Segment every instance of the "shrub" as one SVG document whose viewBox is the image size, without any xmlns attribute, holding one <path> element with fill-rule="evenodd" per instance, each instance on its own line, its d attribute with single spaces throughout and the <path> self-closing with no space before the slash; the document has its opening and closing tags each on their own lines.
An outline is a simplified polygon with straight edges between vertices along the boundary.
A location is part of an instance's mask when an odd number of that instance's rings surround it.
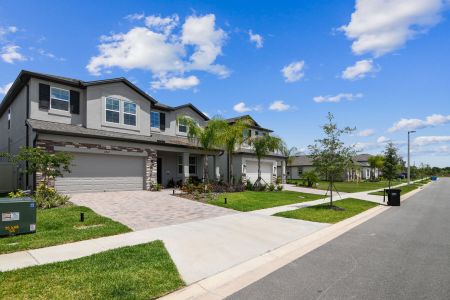
<svg viewBox="0 0 450 300">
<path fill-rule="evenodd" d="M 277 191 L 282 191 L 283 189 L 283 185 L 279 184 L 281 185 L 277 185 L 276 187 Z"/>
<path fill-rule="evenodd" d="M 279 175 L 276 179 L 276 184 L 278 185 L 282 183 L 282 179 Z"/>
<path fill-rule="evenodd" d="M 267 188 L 269 192 L 270 191 L 274 191 L 275 189 L 275 185 L 272 183 L 270 183 Z"/>
<path fill-rule="evenodd" d="M 246 183 L 246 190 L 252 191 L 254 189 L 253 186 L 253 185 L 250 180 L 247 180 Z"/>
<path fill-rule="evenodd" d="M 152 186 L 152 191 L 161 191 L 162 187 L 162 185 L 157 183 L 153 185 Z"/>
<path fill-rule="evenodd" d="M 261 184 L 257 186 L 253 186 L 253 190 L 256 191 L 266 191 L 268 187 L 266 184 L 262 184 L 261 182 Z"/>
<path fill-rule="evenodd" d="M 308 172 L 304 172 L 303 177 L 304 182 L 307 187 L 312 187 L 317 183 L 319 182 L 319 178 L 317 174 L 313 171 L 306 171 Z"/>
<path fill-rule="evenodd" d="M 46 187 L 44 183 L 40 183 L 35 193 L 34 198 L 38 207 L 44 209 L 46 209 L 60 206 L 66 204 L 70 198 L 66 195 L 62 195 L 56 192 L 55 188 L 50 188 Z"/>
<path fill-rule="evenodd" d="M 175 183 L 173 178 L 169 180 L 167 184 L 167 188 L 174 188 L 175 187 Z"/>
<path fill-rule="evenodd" d="M 8 193 L 8 196 L 11 198 L 22 198 L 26 196 L 26 193 L 22 190 L 18 189 L 20 190 L 15 191 L 17 192 L 12 192 Z"/>
</svg>

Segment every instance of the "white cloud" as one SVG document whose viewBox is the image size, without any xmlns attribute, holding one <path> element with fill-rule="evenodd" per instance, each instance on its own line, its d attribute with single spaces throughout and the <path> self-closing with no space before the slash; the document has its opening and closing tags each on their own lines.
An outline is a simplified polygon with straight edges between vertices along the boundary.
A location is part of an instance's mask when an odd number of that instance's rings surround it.
<svg viewBox="0 0 450 300">
<path fill-rule="evenodd" d="M 263 37 L 259 34 L 253 33 L 252 30 L 249 30 L 249 38 L 250 42 L 256 43 L 255 44 L 256 48 L 262 48 L 263 46 Z"/>
<path fill-rule="evenodd" d="M 294 82 L 299 80 L 304 77 L 304 69 L 305 63 L 302 59 L 302 61 L 295 61 L 286 66 L 285 65 L 281 71 L 284 77 L 286 82 Z"/>
<path fill-rule="evenodd" d="M 374 72 L 379 71 L 375 67 L 372 60 L 368 59 L 366 60 L 362 60 L 358 61 L 352 66 L 347 67 L 342 73 L 341 76 L 343 79 L 350 80 L 355 80 L 364 78 L 366 75 Z"/>
<path fill-rule="evenodd" d="M 369 53 L 378 56 L 391 52 L 403 46 L 409 40 L 426 31 L 441 20 L 440 13 L 448 0 L 357 0 L 355 9 L 348 24 L 340 28 L 350 40 L 353 40 L 352 47 L 352 51 L 358 55 Z"/>
<path fill-rule="evenodd" d="M 390 139 L 384 136 L 380 136 L 379 138 L 378 136 L 377 143 L 386 143 L 390 141 Z"/>
<path fill-rule="evenodd" d="M 146 16 L 145 21 L 146 26 L 137 26 L 124 33 L 114 34 L 107 36 L 102 36 L 98 46 L 99 54 L 91 58 L 86 68 L 92 75 L 98 75 L 115 67 L 126 70 L 135 69 L 150 70 L 156 82 L 177 78 L 172 82 L 179 82 L 184 73 L 192 71 L 206 71 L 226 78 L 230 72 L 226 67 L 215 63 L 218 56 L 222 54 L 222 47 L 226 38 L 226 33 L 221 29 L 216 29 L 215 18 L 213 14 L 202 16 L 189 16 L 180 28 L 178 15 L 163 18 L 158 16 Z M 193 78 L 189 77 L 190 86 L 195 86 Z M 182 88 L 187 85 L 179 84 Z"/>
<path fill-rule="evenodd" d="M 3 45 L 2 50 L 0 55 L 4 62 L 6 62 L 12 64 L 16 61 L 25 61 L 26 57 L 19 52 L 21 48 L 22 47 L 13 44 L 9 44 L 9 45 L 4 46 Z"/>
<path fill-rule="evenodd" d="M 174 28 L 178 25 L 179 21 L 179 17 L 175 13 L 175 15 L 169 17 L 165 17 L 163 18 L 159 16 L 149 16 L 145 18 L 145 25 L 151 29 L 157 32 L 162 32 L 167 35 L 171 33 Z"/>
<path fill-rule="evenodd" d="M 445 116 L 438 114 L 432 114 L 434 115 L 427 116 L 425 120 L 417 119 L 409 119 L 401 118 L 399 122 L 394 123 L 392 127 L 388 129 L 389 132 L 393 132 L 401 130 L 412 130 L 424 128 L 429 127 L 434 127 L 440 125 L 447 124 L 445 123 L 450 123 L 450 115 Z"/>
<path fill-rule="evenodd" d="M 10 33 L 14 33 L 18 31 L 18 28 L 15 26 L 9 26 L 5 27 L 0 27 L 0 39 L 1 39 L 6 35 Z"/>
<path fill-rule="evenodd" d="M 188 89 L 196 86 L 200 83 L 199 79 L 195 76 L 192 75 L 185 78 L 182 77 L 160 78 L 157 80 L 151 82 L 151 87 L 154 89 L 166 89 L 170 90 L 183 89 Z"/>
<path fill-rule="evenodd" d="M 318 103 L 329 102 L 333 103 L 337 103 L 343 100 L 351 101 L 363 97 L 363 94 L 361 93 L 354 94 L 350 93 L 342 93 L 332 96 L 333 95 L 322 96 L 317 96 L 313 98 L 314 102 Z"/>
<path fill-rule="evenodd" d="M 243 102 L 240 102 L 233 106 L 233 108 L 234 110 L 239 113 L 243 113 L 247 112 L 252 111 L 252 108 L 245 106 L 247 105 Z"/>
<path fill-rule="evenodd" d="M 3 85 L 5 86 L 0 86 L 0 95 L 4 95 L 6 94 L 13 84 L 13 82 L 10 82 L 10 83 Z"/>
<path fill-rule="evenodd" d="M 375 131 L 372 129 L 367 129 L 359 131 L 357 135 L 361 137 L 366 137 L 374 135 Z"/>
<path fill-rule="evenodd" d="M 285 111 L 291 108 L 291 106 L 287 104 L 286 105 L 283 101 L 277 100 L 279 101 L 275 101 L 269 105 L 269 110 L 280 111 Z"/>
<path fill-rule="evenodd" d="M 422 146 L 431 144 L 447 142 L 450 142 L 450 136 L 422 136 L 415 138 L 414 143 L 414 144 Z"/>
<path fill-rule="evenodd" d="M 132 21 L 138 20 L 142 20 L 145 16 L 145 14 L 143 13 L 133 13 L 135 14 L 130 14 L 124 17 L 126 19 Z"/>
</svg>

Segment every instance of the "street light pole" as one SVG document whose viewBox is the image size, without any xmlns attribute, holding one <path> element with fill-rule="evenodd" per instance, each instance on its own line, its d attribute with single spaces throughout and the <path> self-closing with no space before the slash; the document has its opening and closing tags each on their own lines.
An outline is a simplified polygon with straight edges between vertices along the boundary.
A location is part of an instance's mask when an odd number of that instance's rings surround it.
<svg viewBox="0 0 450 300">
<path fill-rule="evenodd" d="M 410 135 L 411 133 L 415 133 L 417 131 L 408 131 L 408 154 L 407 171 L 407 180 L 409 186 L 410 183 Z"/>
</svg>

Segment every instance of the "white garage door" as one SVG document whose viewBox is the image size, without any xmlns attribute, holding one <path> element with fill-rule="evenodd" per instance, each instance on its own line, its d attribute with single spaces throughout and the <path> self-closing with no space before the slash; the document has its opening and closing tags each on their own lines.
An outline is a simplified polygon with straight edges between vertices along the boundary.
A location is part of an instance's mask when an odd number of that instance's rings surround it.
<svg viewBox="0 0 450 300">
<path fill-rule="evenodd" d="M 246 174 L 251 183 L 253 183 L 257 180 L 258 176 L 258 170 L 257 161 L 247 161 L 246 164 L 247 173 Z M 266 184 L 270 184 L 271 182 L 272 176 L 272 172 L 273 164 L 271 163 L 265 162 L 261 162 L 261 176 L 263 180 Z"/>
<path fill-rule="evenodd" d="M 55 185 L 58 191 L 64 193 L 91 192 L 142 190 L 144 183 L 144 158 L 140 157 L 119 155 L 101 154 L 86 154 L 76 153 L 72 162 L 71 173 L 64 172 L 64 177 L 57 179 Z"/>
</svg>

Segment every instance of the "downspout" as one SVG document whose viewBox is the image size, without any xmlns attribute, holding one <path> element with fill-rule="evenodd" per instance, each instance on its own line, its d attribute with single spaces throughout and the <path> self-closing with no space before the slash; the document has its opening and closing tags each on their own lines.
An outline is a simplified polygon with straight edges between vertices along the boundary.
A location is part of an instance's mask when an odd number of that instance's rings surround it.
<svg viewBox="0 0 450 300">
<path fill-rule="evenodd" d="M 37 186 L 36 181 L 36 172 L 33 172 L 33 186 L 32 190 L 33 192 L 35 191 Z M 38 137 L 38 133 L 36 132 L 33 142 L 33 148 L 36 148 L 37 141 Z"/>
<path fill-rule="evenodd" d="M 27 121 L 30 117 L 30 111 L 29 92 L 29 85 L 27 82 L 26 87 L 26 118 L 25 122 L 26 132 L 26 146 L 28 149 L 29 145 L 29 126 Z M 25 181 L 26 183 L 26 189 L 29 189 L 29 175 L 27 172 Z M 29 166 L 29 162 L 27 160 L 26 162 L 26 170 L 28 171 Z"/>
</svg>

